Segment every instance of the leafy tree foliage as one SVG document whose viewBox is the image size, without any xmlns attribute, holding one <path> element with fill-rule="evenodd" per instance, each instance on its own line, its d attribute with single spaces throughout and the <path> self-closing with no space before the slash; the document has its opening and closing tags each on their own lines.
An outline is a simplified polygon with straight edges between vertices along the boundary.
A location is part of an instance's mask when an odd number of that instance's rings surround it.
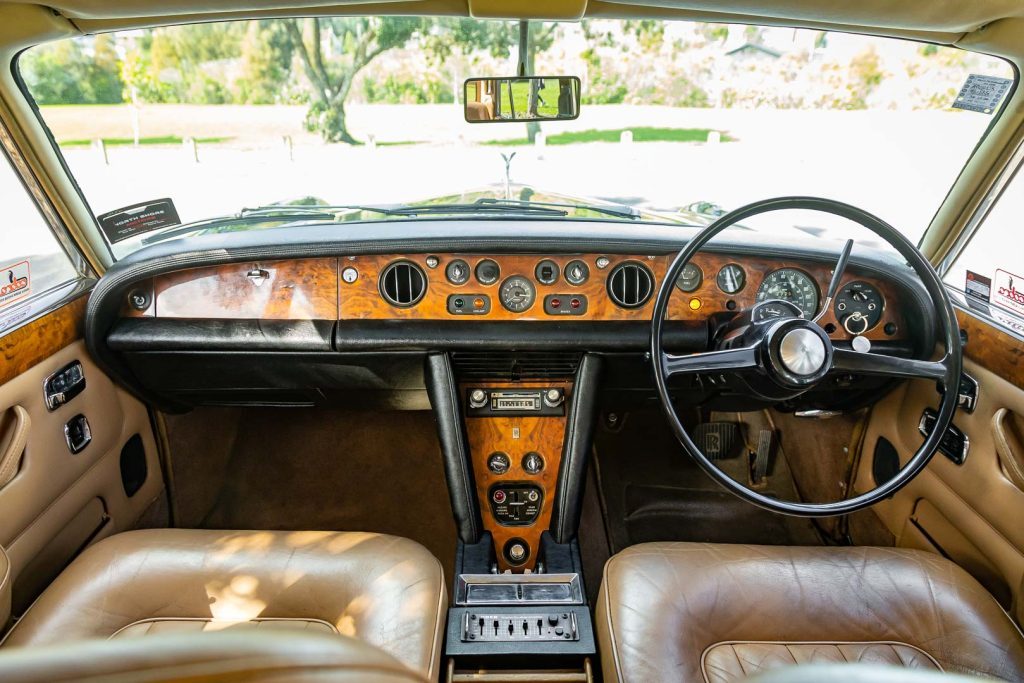
<svg viewBox="0 0 1024 683">
<path fill-rule="evenodd" d="M 108 35 L 100 35 L 95 38 L 89 51 L 81 42 L 68 40 L 56 43 L 46 49 L 29 51 L 19 60 L 19 66 L 26 81 L 32 84 L 32 91 L 39 104 L 83 103 L 88 104 L 114 104 L 121 103 L 124 86 L 121 75 L 120 61 L 114 47 L 112 38 Z"/>
</svg>

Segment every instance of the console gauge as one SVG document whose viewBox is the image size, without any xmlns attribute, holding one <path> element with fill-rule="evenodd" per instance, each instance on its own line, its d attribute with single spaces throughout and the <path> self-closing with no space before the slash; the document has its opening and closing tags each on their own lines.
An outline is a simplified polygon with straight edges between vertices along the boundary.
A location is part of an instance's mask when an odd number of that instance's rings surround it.
<svg viewBox="0 0 1024 683">
<path fill-rule="evenodd" d="M 463 260 L 457 259 L 448 263 L 445 270 L 446 277 L 451 284 L 456 285 L 461 285 L 466 283 L 469 279 L 471 271 L 469 265 Z"/>
<path fill-rule="evenodd" d="M 539 262 L 535 269 L 535 277 L 540 284 L 547 285 L 551 285 L 557 283 L 559 276 L 559 267 L 553 260 L 546 259 Z"/>
<path fill-rule="evenodd" d="M 691 262 L 685 265 L 675 284 L 678 289 L 688 293 L 696 291 L 703 282 L 703 273 L 699 266 Z"/>
<path fill-rule="evenodd" d="M 751 317 L 754 322 L 763 322 L 787 318 L 799 318 L 802 314 L 802 310 L 795 304 L 790 301 L 775 299 L 771 299 L 762 301 L 756 304 L 752 310 Z"/>
<path fill-rule="evenodd" d="M 746 274 L 742 267 L 736 264 L 726 264 L 719 272 L 717 276 L 717 284 L 720 290 L 728 294 L 734 294 L 742 290 L 746 283 Z"/>
<path fill-rule="evenodd" d="M 491 285 L 498 281 L 501 272 L 498 263 L 491 259 L 484 259 L 478 263 L 475 270 L 475 274 L 478 282 L 483 285 Z"/>
<path fill-rule="evenodd" d="M 836 298 L 834 311 L 837 319 L 848 333 L 855 335 L 863 334 L 879 323 L 884 307 L 884 299 L 876 287 L 867 281 L 854 281 L 843 286 Z"/>
<path fill-rule="evenodd" d="M 762 282 L 755 297 L 757 302 L 773 300 L 781 300 L 790 302 L 796 305 L 802 313 L 802 317 L 809 319 L 814 317 L 818 307 L 819 298 L 818 289 L 813 279 L 803 271 L 792 268 L 783 268 L 769 273 Z"/>
<path fill-rule="evenodd" d="M 585 262 L 581 260 L 574 260 L 566 265 L 564 273 L 566 281 L 573 286 L 578 286 L 583 284 L 589 278 L 589 268 Z"/>
<path fill-rule="evenodd" d="M 501 285 L 499 292 L 499 298 L 504 308 L 514 313 L 521 313 L 529 309 L 533 304 L 536 298 L 536 290 L 530 280 L 520 275 L 514 275 L 506 279 Z"/>
</svg>

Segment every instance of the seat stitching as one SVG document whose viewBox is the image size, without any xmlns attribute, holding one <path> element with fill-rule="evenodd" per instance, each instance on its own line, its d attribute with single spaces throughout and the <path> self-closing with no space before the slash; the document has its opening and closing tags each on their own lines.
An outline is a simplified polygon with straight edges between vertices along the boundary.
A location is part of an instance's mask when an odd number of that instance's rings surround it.
<svg viewBox="0 0 1024 683">
<path fill-rule="evenodd" d="M 728 646 L 734 649 L 738 645 L 773 645 L 785 647 L 788 652 L 791 645 L 825 645 L 836 647 L 843 645 L 887 645 L 891 647 L 898 646 L 907 648 L 918 652 L 928 660 L 940 671 L 945 670 L 934 657 L 922 649 L 914 645 L 898 641 L 794 641 L 790 642 L 774 641 L 734 640 L 736 641 L 720 641 L 708 646 L 701 655 L 701 665 L 703 670 L 708 653 L 716 647 Z M 846 659 L 845 655 L 840 649 L 840 653 Z"/>
<path fill-rule="evenodd" d="M 608 625 L 609 635 L 611 643 L 612 657 L 615 668 L 616 679 L 621 683 L 623 680 L 621 671 L 621 667 L 613 622 L 610 597 L 611 591 L 606 588 L 605 593 L 606 620 Z M 606 562 L 603 572 L 603 583 L 606 587 L 609 581 L 610 567 L 616 558 L 614 556 Z"/>
<path fill-rule="evenodd" d="M 151 617 L 144 619 L 140 619 L 125 625 L 110 635 L 107 639 L 113 639 L 126 630 L 136 626 L 146 625 L 146 632 L 142 635 L 148 635 L 155 624 L 163 622 L 193 622 L 216 623 L 255 623 L 259 624 L 263 622 L 306 622 L 307 626 L 311 623 L 319 623 L 327 626 L 336 634 L 341 635 L 334 625 L 324 620 L 313 618 L 301 618 L 297 617 L 291 618 L 280 618 L 266 617 L 243 620 L 218 619 L 207 617 Z"/>
</svg>

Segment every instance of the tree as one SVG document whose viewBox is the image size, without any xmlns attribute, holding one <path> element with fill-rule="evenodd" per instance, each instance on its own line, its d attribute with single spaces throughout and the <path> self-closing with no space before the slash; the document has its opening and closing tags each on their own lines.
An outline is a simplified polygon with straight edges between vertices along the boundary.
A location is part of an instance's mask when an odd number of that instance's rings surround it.
<svg viewBox="0 0 1024 683">
<path fill-rule="evenodd" d="M 66 40 L 39 47 L 25 53 L 20 64 L 21 71 L 37 102 L 41 104 L 112 104 L 121 102 L 123 85 L 120 74 L 120 64 L 110 36 L 104 34 L 91 39 Z"/>
<path fill-rule="evenodd" d="M 236 83 L 237 100 L 249 104 L 274 104 L 287 100 L 286 87 L 289 79 L 293 52 L 290 38 L 280 22 L 273 20 L 250 21 L 241 45 L 242 75 Z"/>
<path fill-rule="evenodd" d="M 357 74 L 377 57 L 388 50 L 405 45 L 425 24 L 422 19 L 399 17 L 358 17 L 360 18 L 294 19 L 284 20 L 284 27 L 290 39 L 292 49 L 299 55 L 304 72 L 311 85 L 311 102 L 306 117 L 306 127 L 312 131 L 318 131 L 327 142 L 359 143 L 348 131 L 344 106 Z M 325 46 L 339 53 L 336 59 L 325 53 Z"/>
</svg>

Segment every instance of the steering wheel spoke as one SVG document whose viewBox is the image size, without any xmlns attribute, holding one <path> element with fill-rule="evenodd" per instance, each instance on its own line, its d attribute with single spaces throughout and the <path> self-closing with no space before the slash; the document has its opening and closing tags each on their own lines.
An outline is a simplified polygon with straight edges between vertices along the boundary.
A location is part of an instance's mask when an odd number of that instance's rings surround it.
<svg viewBox="0 0 1024 683">
<path fill-rule="evenodd" d="M 833 370 L 849 372 L 854 374 L 883 376 L 897 378 L 920 378 L 938 380 L 944 379 L 948 371 L 946 365 L 942 362 L 911 359 L 876 353 L 835 348 L 833 354 Z"/>
<path fill-rule="evenodd" d="M 734 372 L 754 370 L 757 366 L 757 355 L 759 346 L 753 346 L 683 355 L 664 354 L 662 360 L 664 372 L 667 377 L 684 374 L 695 374 L 717 372 Z"/>
</svg>

